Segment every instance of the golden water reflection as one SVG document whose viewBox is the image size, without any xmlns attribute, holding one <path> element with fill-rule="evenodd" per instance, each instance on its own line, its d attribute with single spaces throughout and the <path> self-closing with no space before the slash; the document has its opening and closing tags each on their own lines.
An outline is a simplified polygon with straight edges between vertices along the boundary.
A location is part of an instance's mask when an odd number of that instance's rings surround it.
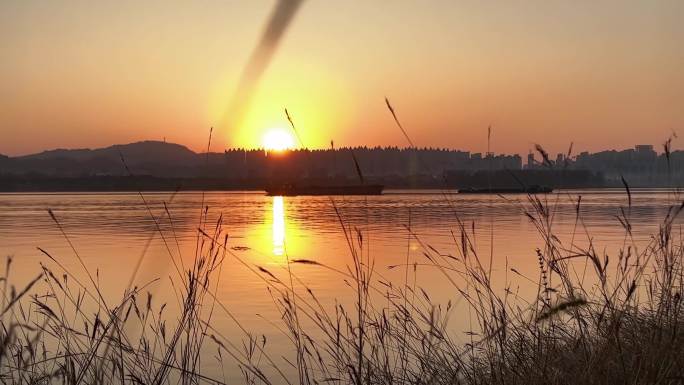
<svg viewBox="0 0 684 385">
<path fill-rule="evenodd" d="M 245 246 L 254 251 L 251 256 L 257 259 L 259 263 L 268 264 L 283 264 L 287 262 L 286 255 L 290 258 L 309 258 L 311 235 L 296 219 L 296 215 L 292 215 L 299 209 L 298 205 L 302 202 L 292 201 L 288 197 L 274 196 L 264 201 L 263 212 L 263 220 L 248 226 L 242 238 Z"/>
<path fill-rule="evenodd" d="M 274 196 L 272 203 L 272 232 L 273 254 L 281 257 L 285 251 L 286 228 L 285 223 L 285 214 L 283 198 L 282 196 Z"/>
</svg>

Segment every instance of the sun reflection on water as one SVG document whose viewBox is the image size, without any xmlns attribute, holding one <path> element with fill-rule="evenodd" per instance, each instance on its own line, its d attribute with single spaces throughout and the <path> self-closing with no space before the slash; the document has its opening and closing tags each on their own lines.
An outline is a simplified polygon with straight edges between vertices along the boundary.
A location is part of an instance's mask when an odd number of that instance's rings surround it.
<svg viewBox="0 0 684 385">
<path fill-rule="evenodd" d="M 273 253 L 278 256 L 283 256 L 285 249 L 285 216 L 283 200 L 283 196 L 274 196 L 272 206 L 272 231 Z"/>
</svg>

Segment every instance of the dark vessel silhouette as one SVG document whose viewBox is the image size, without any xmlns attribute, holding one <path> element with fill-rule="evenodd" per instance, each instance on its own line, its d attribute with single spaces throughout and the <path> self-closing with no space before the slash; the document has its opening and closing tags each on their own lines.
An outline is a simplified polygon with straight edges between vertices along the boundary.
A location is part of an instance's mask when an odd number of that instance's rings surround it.
<svg viewBox="0 0 684 385">
<path fill-rule="evenodd" d="M 459 189 L 457 192 L 467 194 L 545 194 L 550 193 L 554 190 L 552 188 L 545 186 L 532 185 L 532 186 L 517 188 L 471 188 Z"/>
<path fill-rule="evenodd" d="M 292 185 L 283 185 L 266 188 L 266 194 L 269 196 L 295 196 L 306 195 L 310 196 L 333 195 L 381 195 L 384 187 L 383 185 L 306 185 L 302 186 Z"/>
</svg>

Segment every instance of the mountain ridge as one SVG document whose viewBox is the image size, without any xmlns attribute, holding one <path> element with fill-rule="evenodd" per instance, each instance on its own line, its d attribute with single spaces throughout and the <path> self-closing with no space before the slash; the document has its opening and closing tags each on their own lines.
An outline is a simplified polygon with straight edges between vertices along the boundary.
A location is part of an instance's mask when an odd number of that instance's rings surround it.
<svg viewBox="0 0 684 385">
<path fill-rule="evenodd" d="M 179 170 L 179 168 L 195 168 L 201 163 L 202 155 L 194 152 L 183 145 L 158 141 L 147 140 L 125 144 L 119 144 L 93 149 L 89 148 L 69 149 L 59 148 L 26 155 L 4 158 L 0 169 L 0 173 L 17 175 L 34 174 L 57 176 L 114 175 L 126 175 L 128 172 L 124 166 L 123 160 L 133 173 L 143 175 L 172 176 L 191 175 L 193 170 Z"/>
</svg>

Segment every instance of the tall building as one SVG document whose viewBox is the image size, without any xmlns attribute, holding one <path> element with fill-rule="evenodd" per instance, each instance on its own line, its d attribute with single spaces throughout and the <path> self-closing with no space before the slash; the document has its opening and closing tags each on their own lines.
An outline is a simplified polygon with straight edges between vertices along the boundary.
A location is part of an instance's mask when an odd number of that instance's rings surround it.
<svg viewBox="0 0 684 385">
<path fill-rule="evenodd" d="M 648 153 L 655 152 L 653 146 L 654 145 L 645 145 L 641 144 L 643 145 L 635 145 L 635 150 L 640 153 Z"/>
<path fill-rule="evenodd" d="M 635 145 L 635 160 L 640 161 L 653 161 L 657 158 L 657 154 L 654 149 L 653 145 Z"/>
</svg>

